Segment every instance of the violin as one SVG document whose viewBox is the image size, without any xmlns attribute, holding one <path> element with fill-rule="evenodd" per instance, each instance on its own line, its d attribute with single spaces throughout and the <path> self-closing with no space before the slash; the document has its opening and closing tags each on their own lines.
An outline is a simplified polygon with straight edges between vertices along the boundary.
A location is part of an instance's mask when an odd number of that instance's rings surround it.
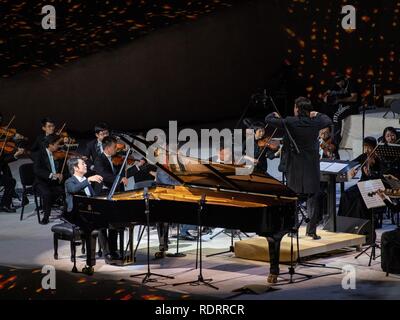
<svg viewBox="0 0 400 320">
<path fill-rule="evenodd" d="M 391 198 L 400 198 L 400 189 L 386 189 L 382 191 L 384 194 Z M 372 197 L 373 196 L 379 193 L 379 190 L 376 191 L 368 193 L 368 196 Z"/>
<path fill-rule="evenodd" d="M 53 156 L 54 160 L 59 160 L 67 158 L 68 159 L 75 157 L 85 158 L 78 153 L 73 151 L 69 151 L 59 150 L 53 153 Z"/>
<path fill-rule="evenodd" d="M 278 151 L 278 150 L 280 146 L 280 142 L 276 140 L 272 140 L 272 138 L 270 137 L 264 137 L 258 140 L 257 139 L 257 143 L 258 147 L 263 148 L 269 148 L 273 151 Z"/>
<path fill-rule="evenodd" d="M 320 147 L 322 151 L 324 156 L 328 158 L 334 158 L 334 152 L 336 151 L 336 147 L 331 138 L 330 137 L 327 141 L 321 140 Z"/>
</svg>

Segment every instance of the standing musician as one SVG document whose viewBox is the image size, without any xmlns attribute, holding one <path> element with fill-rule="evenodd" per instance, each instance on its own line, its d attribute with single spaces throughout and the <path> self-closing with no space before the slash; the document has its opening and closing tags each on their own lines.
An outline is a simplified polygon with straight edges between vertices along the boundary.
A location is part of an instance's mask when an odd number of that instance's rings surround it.
<svg viewBox="0 0 400 320">
<path fill-rule="evenodd" d="M 40 148 L 37 152 L 33 154 L 34 165 L 33 165 L 35 177 L 34 187 L 42 197 L 42 204 L 44 216 L 40 224 L 48 224 L 51 211 L 51 207 L 54 200 L 60 197 L 60 195 L 64 195 L 64 192 L 62 184 L 63 180 L 63 175 L 59 170 L 60 166 L 57 160 L 55 160 L 53 155 L 59 148 L 59 137 L 54 134 L 49 134 L 43 142 L 43 148 Z"/>
<path fill-rule="evenodd" d="M 321 239 L 317 234 L 317 228 L 319 216 L 318 199 L 320 187 L 319 143 L 318 143 L 319 131 L 332 123 L 328 116 L 314 111 L 310 100 L 304 97 L 300 97 L 295 100 L 294 111 L 294 115 L 283 119 L 275 112 L 268 115 L 265 119 L 266 123 L 278 128 L 284 129 L 285 125 L 292 136 L 298 147 L 299 153 L 295 150 L 291 148 L 287 148 L 286 170 L 287 178 L 287 184 L 293 191 L 307 199 L 307 209 L 310 221 L 307 226 L 306 234 L 316 240 Z"/>
<path fill-rule="evenodd" d="M 103 149 L 102 142 L 104 138 L 109 136 L 109 127 L 106 123 L 102 122 L 97 124 L 96 124 L 94 128 L 95 136 L 96 138 L 87 143 L 86 148 L 86 149 L 83 154 L 87 159 L 88 168 L 92 171 L 94 167 L 94 163 L 97 157 L 102 154 L 104 150 Z"/>
<path fill-rule="evenodd" d="M 340 73 L 337 73 L 334 79 L 334 84 L 332 88 L 324 93 L 324 102 L 328 104 L 329 111 L 328 115 L 332 116 L 334 126 L 334 130 L 333 134 L 336 145 L 340 145 L 341 137 L 342 120 L 353 114 L 357 114 L 360 103 L 360 96 L 357 88 L 355 84 L 352 79 Z"/>
<path fill-rule="evenodd" d="M 381 178 L 381 161 L 373 152 L 377 144 L 375 137 L 366 137 L 363 142 L 364 153 L 352 161 L 362 166 L 358 169 L 354 168 L 350 171 L 350 177 L 354 177 L 360 169 L 362 173 L 360 181 L 364 181 L 368 180 Z M 339 216 L 347 216 L 356 218 L 369 219 L 370 216 L 356 184 L 346 190 L 341 196 L 338 213 Z"/>
<path fill-rule="evenodd" d="M 0 212 L 5 212 L 14 213 L 16 212 L 15 208 L 12 208 L 12 198 L 15 193 L 16 180 L 9 174 L 9 172 L 4 170 L 5 167 L 9 169 L 8 164 L 17 160 L 25 151 L 23 148 L 18 148 L 14 154 L 8 154 L 3 151 L 0 157 L 0 169 L 1 167 L 0 176 L 0 185 L 4 187 L 4 191 L 0 203 Z"/>
</svg>

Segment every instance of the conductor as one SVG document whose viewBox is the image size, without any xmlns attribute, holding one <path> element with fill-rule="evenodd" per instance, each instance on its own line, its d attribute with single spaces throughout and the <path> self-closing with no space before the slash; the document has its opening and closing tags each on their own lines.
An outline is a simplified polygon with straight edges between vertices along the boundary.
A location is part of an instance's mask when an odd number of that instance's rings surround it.
<svg viewBox="0 0 400 320">
<path fill-rule="evenodd" d="M 307 209 L 309 221 L 307 225 L 306 235 L 311 237 L 315 240 L 321 239 L 317 234 L 317 228 L 320 218 L 319 212 L 320 208 L 319 200 L 320 182 L 319 147 L 319 131 L 331 125 L 332 121 L 327 115 L 312 111 L 313 107 L 310 100 L 304 97 L 300 97 L 295 100 L 294 109 L 294 116 L 290 116 L 283 119 L 275 112 L 266 116 L 266 123 L 274 127 L 282 128 L 286 127 L 298 147 L 298 151 L 292 146 L 288 149 L 287 161 L 286 165 L 287 185 L 302 198 L 307 200 Z"/>
</svg>

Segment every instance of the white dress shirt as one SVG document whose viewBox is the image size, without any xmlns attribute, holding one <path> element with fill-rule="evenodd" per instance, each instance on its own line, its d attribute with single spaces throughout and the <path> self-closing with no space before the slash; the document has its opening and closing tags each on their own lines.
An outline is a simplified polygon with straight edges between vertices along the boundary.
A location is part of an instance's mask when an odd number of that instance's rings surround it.
<svg viewBox="0 0 400 320">
<path fill-rule="evenodd" d="M 87 180 L 87 178 L 83 176 L 84 177 L 80 177 L 76 175 L 74 175 L 78 180 L 78 181 L 82 183 L 83 182 L 86 180 Z M 86 187 L 84 190 L 85 194 L 89 197 L 91 197 L 92 196 L 90 192 L 89 187 Z"/>
</svg>

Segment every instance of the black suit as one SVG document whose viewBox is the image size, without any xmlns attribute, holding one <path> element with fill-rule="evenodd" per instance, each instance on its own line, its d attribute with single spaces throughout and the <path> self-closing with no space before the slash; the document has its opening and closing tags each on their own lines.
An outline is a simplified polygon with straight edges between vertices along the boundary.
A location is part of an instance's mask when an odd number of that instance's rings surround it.
<svg viewBox="0 0 400 320">
<path fill-rule="evenodd" d="M 287 153 L 286 164 L 287 186 L 300 195 L 306 195 L 308 199 L 307 205 L 310 221 L 307 227 L 307 233 L 312 234 L 316 232 L 319 216 L 319 211 L 318 198 L 320 187 L 320 167 L 319 144 L 319 131 L 331 125 L 332 121 L 328 116 L 319 113 L 316 117 L 312 118 L 305 116 L 293 116 L 283 119 L 274 117 L 274 114 L 269 114 L 266 118 L 266 123 L 278 128 L 284 128 L 285 124 L 297 145 L 299 150 L 298 155 L 295 150 L 291 150 L 291 147 L 286 148 Z"/>
<path fill-rule="evenodd" d="M 38 135 L 31 147 L 31 152 L 34 153 L 38 152 L 43 148 L 45 148 L 44 144 L 45 142 L 46 135 L 43 133 L 42 133 Z"/>
<path fill-rule="evenodd" d="M 98 144 L 99 143 L 97 139 L 93 139 L 86 144 L 86 147 L 83 153 L 83 156 L 86 156 L 88 160 L 86 161 L 87 163 L 88 168 L 91 170 L 93 170 L 94 163 L 97 157 L 101 155 L 102 153 L 101 149 Z"/>
<path fill-rule="evenodd" d="M 46 148 L 41 148 L 39 151 L 33 154 L 34 165 L 33 166 L 35 177 L 34 186 L 35 190 L 39 193 L 42 198 L 42 203 L 44 214 L 44 218 L 48 219 L 51 211 L 51 207 L 53 200 L 64 194 L 63 186 L 59 182 L 58 180 L 54 180 L 50 178 L 51 173 L 52 173 L 50 161 L 47 153 Z M 56 171 L 59 172 L 58 168 L 60 167 L 57 160 L 54 161 Z"/>
<path fill-rule="evenodd" d="M 94 190 L 96 194 L 100 194 L 104 193 L 103 186 L 107 188 L 107 189 L 111 189 L 115 179 L 121 168 L 120 166 L 115 166 L 111 164 L 106 155 L 103 153 L 97 157 L 94 162 L 94 170 L 96 174 L 102 176 L 103 180 L 102 184 L 95 183 Z M 114 229 L 108 229 L 108 237 L 105 229 L 101 232 L 101 239 L 108 238 L 108 247 L 109 248 L 105 247 L 105 254 L 114 254 L 117 250 L 117 231 Z M 120 182 L 117 187 L 116 191 L 124 191 L 124 186 Z M 127 173 L 127 177 L 132 176 L 134 171 L 133 168 L 130 168 Z"/>
<path fill-rule="evenodd" d="M 10 208 L 12 201 L 12 197 L 15 191 L 16 182 L 13 178 L 8 164 L 12 162 L 18 160 L 12 155 L 3 153 L 0 157 L 0 166 L 1 170 L 0 175 L 0 185 L 4 186 L 4 192 L 0 204 L 1 207 L 5 207 Z"/>
</svg>

